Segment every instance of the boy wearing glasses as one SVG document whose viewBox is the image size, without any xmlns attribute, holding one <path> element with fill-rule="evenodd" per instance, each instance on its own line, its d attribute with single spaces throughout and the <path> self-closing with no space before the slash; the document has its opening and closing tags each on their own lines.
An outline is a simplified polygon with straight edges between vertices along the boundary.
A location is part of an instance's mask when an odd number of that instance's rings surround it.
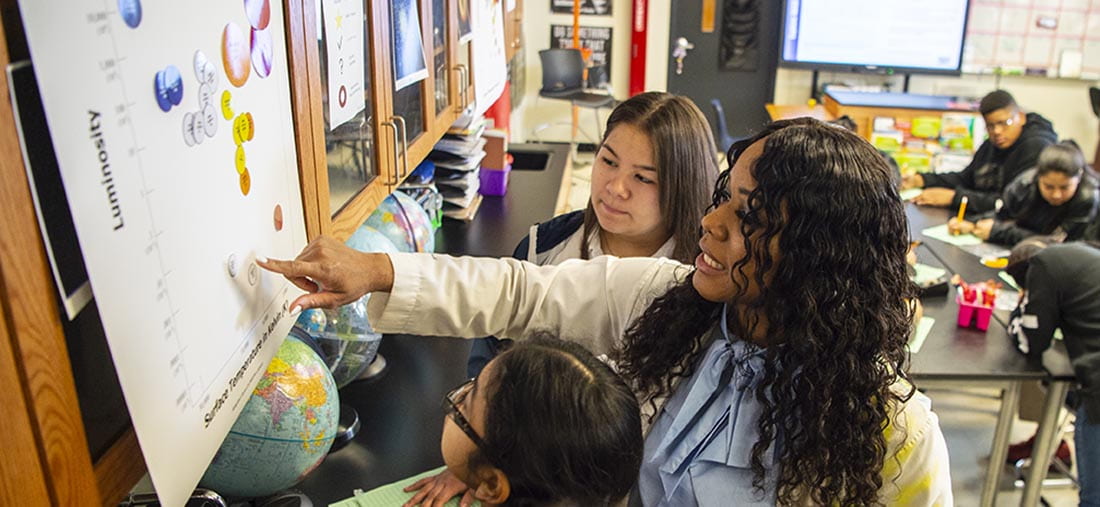
<svg viewBox="0 0 1100 507">
<path fill-rule="evenodd" d="M 1003 90 L 996 90 L 988 94 L 981 100 L 979 108 L 985 122 L 989 137 L 978 149 L 969 165 L 961 171 L 937 174 L 932 173 L 916 174 L 904 177 L 902 188 L 922 188 L 926 189 L 913 201 L 918 204 L 932 206 L 958 208 L 962 197 L 968 197 L 967 212 L 982 213 L 994 210 L 996 201 L 1001 197 L 1005 187 L 1024 171 L 1036 165 L 1041 151 L 1058 140 L 1050 121 L 1036 113 L 1024 113 L 1010 94 Z"/>
</svg>

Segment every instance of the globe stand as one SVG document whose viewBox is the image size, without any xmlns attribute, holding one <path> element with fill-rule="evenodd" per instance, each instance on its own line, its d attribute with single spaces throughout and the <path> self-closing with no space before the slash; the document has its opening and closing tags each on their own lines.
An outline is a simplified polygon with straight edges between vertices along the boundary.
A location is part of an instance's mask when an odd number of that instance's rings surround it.
<svg viewBox="0 0 1100 507">
<path fill-rule="evenodd" d="M 361 427 L 360 419 L 357 410 L 352 406 L 341 403 L 338 427 L 332 444 L 329 450 L 330 454 L 337 451 L 345 446 L 352 441 L 357 434 Z"/>
<path fill-rule="evenodd" d="M 253 507 L 313 507 L 312 501 L 305 495 L 298 490 L 288 489 L 257 500 L 253 502 Z"/>
<path fill-rule="evenodd" d="M 205 507 L 228 507 L 227 501 L 219 494 L 212 490 L 201 488 L 197 488 L 193 492 L 187 502 L 187 505 L 201 505 Z M 161 505 L 158 497 L 156 493 L 130 493 L 128 496 L 119 502 L 118 507 L 152 507 Z"/>
<path fill-rule="evenodd" d="M 354 382 L 365 381 L 371 381 L 379 379 L 384 374 L 387 369 L 388 363 L 381 353 L 378 353 L 366 370 L 355 379 Z"/>
</svg>

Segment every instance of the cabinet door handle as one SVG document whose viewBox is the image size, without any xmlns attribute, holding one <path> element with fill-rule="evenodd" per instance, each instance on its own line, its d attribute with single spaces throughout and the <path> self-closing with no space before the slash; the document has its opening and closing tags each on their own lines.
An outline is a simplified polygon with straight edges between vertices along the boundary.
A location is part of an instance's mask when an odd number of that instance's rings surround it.
<svg viewBox="0 0 1100 507">
<path fill-rule="evenodd" d="M 398 167 L 398 159 L 397 159 L 399 150 L 398 139 L 398 132 L 396 124 L 392 121 L 382 122 L 382 126 L 391 127 L 393 130 L 393 136 L 394 166 L 393 181 L 386 180 L 384 185 L 396 185 L 399 181 L 399 176 L 397 175 Z"/>
<path fill-rule="evenodd" d="M 367 115 L 364 114 L 359 125 L 360 157 L 361 169 L 361 174 L 365 180 L 367 178 L 368 160 L 368 149 L 370 145 L 372 135 L 367 120 Z"/>
<path fill-rule="evenodd" d="M 464 110 L 469 103 L 468 100 L 469 76 L 467 67 L 463 64 L 458 64 L 457 67 L 460 72 L 460 95 L 462 103 L 462 109 Z"/>
<path fill-rule="evenodd" d="M 459 92 L 459 96 L 457 97 L 456 104 L 457 112 L 460 113 L 465 110 L 464 98 L 462 94 L 463 80 L 464 82 L 463 73 L 463 66 L 460 64 L 456 64 L 453 68 L 457 75 L 457 83 L 456 87 Z"/>
<path fill-rule="evenodd" d="M 400 178 L 404 178 L 409 175 L 408 160 L 408 144 L 406 122 L 402 116 L 393 114 L 392 119 L 396 121 L 400 124 L 402 144 L 402 165 L 404 170 L 400 177 Z M 400 180 L 396 183 L 400 184 Z"/>
</svg>

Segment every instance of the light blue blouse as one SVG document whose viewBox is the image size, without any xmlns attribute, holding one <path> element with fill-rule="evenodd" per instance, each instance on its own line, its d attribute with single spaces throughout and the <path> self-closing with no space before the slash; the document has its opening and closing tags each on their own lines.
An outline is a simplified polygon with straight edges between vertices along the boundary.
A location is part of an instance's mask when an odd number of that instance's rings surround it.
<svg viewBox="0 0 1100 507">
<path fill-rule="evenodd" d="M 644 454 L 637 490 L 645 506 L 773 505 L 775 501 L 775 446 L 769 447 L 764 456 L 766 472 L 764 491 L 754 490 L 752 483 L 753 475 L 750 464 L 752 448 L 758 439 L 757 423 L 764 407 L 755 399 L 754 388 L 763 376 L 764 350 L 748 342 L 730 339 L 724 309 L 721 324 L 693 375 L 680 383 L 663 407 L 645 441 Z"/>
</svg>

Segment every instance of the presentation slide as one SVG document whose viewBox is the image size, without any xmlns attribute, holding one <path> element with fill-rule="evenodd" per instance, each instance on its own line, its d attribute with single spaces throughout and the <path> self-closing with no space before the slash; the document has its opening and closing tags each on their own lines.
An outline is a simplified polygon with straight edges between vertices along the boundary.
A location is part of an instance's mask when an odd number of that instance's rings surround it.
<svg viewBox="0 0 1100 507">
<path fill-rule="evenodd" d="M 789 62 L 831 64 L 859 66 L 898 67 L 951 71 L 959 69 L 968 0 L 928 0 L 917 2 L 906 0 L 787 0 L 782 54 L 783 60 Z"/>
<path fill-rule="evenodd" d="M 282 3 L 277 0 L 197 0 L 189 2 L 44 0 L 19 1 L 49 128 L 87 269 L 124 394 L 148 468 L 162 505 L 184 505 L 292 324 L 288 304 L 300 291 L 254 264 L 255 257 L 293 258 L 306 243 L 292 115 Z"/>
</svg>

